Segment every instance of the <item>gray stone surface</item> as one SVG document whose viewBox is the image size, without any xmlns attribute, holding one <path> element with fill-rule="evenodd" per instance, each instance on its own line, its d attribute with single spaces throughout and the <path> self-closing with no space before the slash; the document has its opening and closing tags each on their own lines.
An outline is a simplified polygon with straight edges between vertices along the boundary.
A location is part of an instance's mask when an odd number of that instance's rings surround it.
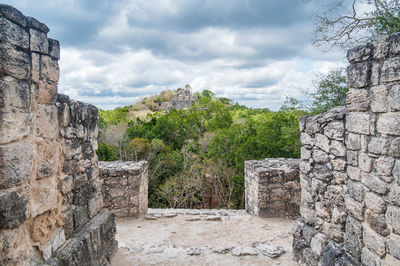
<svg viewBox="0 0 400 266">
<path fill-rule="evenodd" d="M 103 183 L 102 186 L 102 193 L 104 201 L 104 206 L 115 213 L 117 217 L 124 217 L 131 216 L 136 217 L 147 214 L 148 182 L 148 165 L 146 161 L 136 162 L 129 162 L 115 161 L 113 162 L 99 162 L 99 175 Z"/>
<path fill-rule="evenodd" d="M 349 91 L 347 98 L 347 112 L 344 118 L 345 128 L 345 142 L 341 144 L 340 139 L 325 142 L 321 139 L 318 145 L 317 135 L 326 127 L 321 119 L 324 115 L 309 116 L 301 119 L 302 145 L 308 150 L 314 150 L 315 146 L 322 147 L 328 156 L 319 152 L 311 156 L 302 156 L 300 171 L 302 194 L 302 201 L 301 213 L 302 219 L 312 230 L 299 223 L 295 223 L 293 250 L 295 260 L 306 265 L 400 265 L 399 253 L 400 229 L 400 147 L 400 91 L 399 87 L 400 73 L 400 33 L 389 36 L 383 36 L 372 44 L 356 47 L 348 51 L 348 58 L 350 65 L 347 70 Z M 321 234 L 325 237 L 328 244 L 322 252 L 314 237 Z M 319 232 L 310 240 L 309 232 L 314 232 Z M 338 162 L 338 156 L 347 163 Z M 330 137 L 335 134 L 328 130 Z"/>
<path fill-rule="evenodd" d="M 245 195 L 246 211 L 251 214 L 263 217 L 289 217 L 293 218 L 299 216 L 300 192 L 299 167 L 299 159 L 281 159 L 268 159 L 257 161 L 245 161 L 245 186 L 246 190 Z"/>
<path fill-rule="evenodd" d="M 97 124 L 97 108 L 91 105 L 71 100 L 66 96 L 57 94 L 57 84 L 59 80 L 59 72 L 58 61 L 60 52 L 59 42 L 47 38 L 48 27 L 34 18 L 27 17 L 11 6 L 0 4 L 0 230 L 0 265 L 45 265 L 45 260 L 50 265 L 105 265 L 117 247 L 114 239 L 115 224 L 113 219 L 105 218 L 103 214 L 97 215 L 103 206 L 96 154 L 98 133 Z M 65 247 L 67 251 L 59 251 Z M 105 244 L 111 248 L 105 249 Z"/>
</svg>

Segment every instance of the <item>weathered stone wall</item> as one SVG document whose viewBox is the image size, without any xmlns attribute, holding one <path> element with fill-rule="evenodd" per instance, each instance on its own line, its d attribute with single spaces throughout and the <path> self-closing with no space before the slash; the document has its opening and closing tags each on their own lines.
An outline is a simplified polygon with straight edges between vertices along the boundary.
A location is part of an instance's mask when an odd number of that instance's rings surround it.
<svg viewBox="0 0 400 266">
<path fill-rule="evenodd" d="M 102 206 L 101 185 L 98 175 L 97 158 L 95 151 L 97 147 L 97 110 L 94 106 L 70 100 L 67 96 L 57 95 L 59 49 L 58 41 L 47 38 L 48 27 L 33 18 L 27 17 L 10 6 L 0 4 L 0 174 L 0 265 L 40 265 L 52 257 L 52 263 L 78 265 L 73 263 L 75 254 L 82 254 L 89 249 L 90 253 L 83 261 L 90 265 L 96 265 L 109 259 L 116 247 L 114 216 L 109 212 L 99 212 Z M 71 254 L 68 259 L 65 254 Z"/>
<path fill-rule="evenodd" d="M 148 202 L 148 165 L 146 161 L 136 162 L 129 162 L 115 161 L 113 162 L 99 162 L 99 167 L 100 177 L 102 180 L 102 193 L 104 200 L 104 207 L 109 209 L 118 217 L 126 217 L 131 216 L 136 217 L 147 214 Z"/>
<path fill-rule="evenodd" d="M 282 217 L 295 218 L 299 216 L 300 189 L 299 176 L 299 165 L 300 161 L 297 159 L 267 159 L 258 161 L 254 160 L 245 162 L 245 206 L 247 213 L 263 217 Z"/>
<path fill-rule="evenodd" d="M 400 47 L 400 34 L 396 34 L 374 43 L 356 47 L 350 50 L 347 55 L 350 65 L 347 70 L 349 91 L 347 98 L 347 109 L 340 109 L 315 117 L 306 117 L 301 120 L 302 138 L 302 161 L 300 178 L 302 187 L 301 212 L 302 218 L 297 220 L 293 228 L 294 239 L 293 250 L 296 260 L 308 265 L 316 265 L 321 262 L 325 265 L 389 265 L 400 265 Z M 322 117 L 326 118 L 331 116 L 336 118 L 327 124 Z M 326 128 L 334 122 L 336 126 L 330 126 L 327 135 Z"/>
</svg>

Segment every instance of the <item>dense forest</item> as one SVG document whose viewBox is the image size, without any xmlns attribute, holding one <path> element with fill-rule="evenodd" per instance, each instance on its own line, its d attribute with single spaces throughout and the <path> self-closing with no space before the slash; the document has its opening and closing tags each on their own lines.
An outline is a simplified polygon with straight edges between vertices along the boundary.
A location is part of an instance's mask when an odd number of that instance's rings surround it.
<svg viewBox="0 0 400 266">
<path fill-rule="evenodd" d="M 298 100 L 289 97 L 280 110 L 276 112 L 265 109 L 250 108 L 234 103 L 230 99 L 217 97 L 209 89 L 195 94 L 195 101 L 185 109 L 173 109 L 168 110 L 157 108 L 164 102 L 170 101 L 177 91 L 165 91 L 158 95 L 144 99 L 137 104 L 109 111 L 99 110 L 99 148 L 97 152 L 100 160 L 109 161 L 115 160 L 134 161 L 145 160 L 149 161 L 149 207 L 198 208 L 244 208 L 244 161 L 249 160 L 280 157 L 295 158 L 300 157 L 300 143 L 299 118 L 304 115 L 326 111 L 334 105 L 342 105 L 347 90 L 342 72 L 335 70 L 320 79 L 315 93 L 310 95 L 315 99 L 311 107 L 307 107 Z"/>
</svg>

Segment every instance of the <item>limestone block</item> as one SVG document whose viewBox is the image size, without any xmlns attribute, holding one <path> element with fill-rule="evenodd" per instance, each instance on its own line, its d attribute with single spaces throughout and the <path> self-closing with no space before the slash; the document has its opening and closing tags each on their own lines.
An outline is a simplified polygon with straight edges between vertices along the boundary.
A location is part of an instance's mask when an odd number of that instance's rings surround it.
<svg viewBox="0 0 400 266">
<path fill-rule="evenodd" d="M 365 152 L 365 154 L 368 150 L 368 146 L 370 138 L 369 136 L 365 135 L 360 135 L 361 139 L 361 152 Z M 373 134 L 375 134 L 375 129 L 373 128 L 375 128 L 374 123 L 371 126 L 371 132 L 374 132 Z"/>
<path fill-rule="evenodd" d="M 399 33 L 395 33 L 390 36 L 390 53 L 394 55 L 399 55 L 400 53 L 400 35 Z"/>
<path fill-rule="evenodd" d="M 358 158 L 358 162 L 360 170 L 364 171 L 364 172 L 368 173 L 372 171 L 373 159 L 373 158 L 369 156 L 365 153 L 360 153 Z"/>
<path fill-rule="evenodd" d="M 38 89 L 37 102 L 40 104 L 49 104 L 55 102 L 57 93 L 57 86 L 55 83 L 51 83 L 44 81 L 40 81 L 38 84 Z"/>
<path fill-rule="evenodd" d="M 44 54 L 48 54 L 49 49 L 49 45 L 46 33 L 34 29 L 30 29 L 30 47 L 31 51 L 36 52 L 37 52 Z"/>
<path fill-rule="evenodd" d="M 363 203 L 361 203 L 355 200 L 348 195 L 345 195 L 344 200 L 345 198 L 345 205 L 348 211 L 357 219 L 361 221 L 365 220 L 364 219 L 364 207 Z"/>
<path fill-rule="evenodd" d="M 18 187 L 0 192 L 0 229 L 9 229 L 14 227 L 22 223 L 29 218 L 30 214 L 29 209 L 29 202 L 30 198 L 29 193 L 29 187 L 27 185 L 20 187 Z"/>
<path fill-rule="evenodd" d="M 365 190 L 363 185 L 359 182 L 349 181 L 347 184 L 347 186 L 348 194 L 354 199 L 360 202 L 361 202 L 364 200 Z"/>
<path fill-rule="evenodd" d="M 63 222 L 62 220 L 62 216 L 58 209 L 53 209 L 35 217 L 34 218 L 31 230 L 31 235 L 33 240 L 42 246 L 46 244 L 50 240 L 52 235 L 53 235 L 54 231 L 57 227 L 61 227 Z"/>
<path fill-rule="evenodd" d="M 72 213 L 73 215 L 74 232 L 78 232 L 82 230 L 82 228 L 86 225 L 89 220 L 88 213 L 88 206 L 84 205 L 86 206 L 75 206 L 75 207 Z"/>
<path fill-rule="evenodd" d="M 101 193 L 97 193 L 94 197 L 89 200 L 89 206 L 88 204 L 89 213 L 89 217 L 91 218 L 93 217 L 102 209 L 103 205 L 103 198 Z"/>
<path fill-rule="evenodd" d="M 387 208 L 386 215 L 386 219 L 388 223 L 392 228 L 394 233 L 400 234 L 400 208 L 398 207 L 392 206 L 388 206 Z"/>
<path fill-rule="evenodd" d="M 29 47 L 29 36 L 27 32 L 22 28 L 3 17 L 0 17 L 0 42 L 9 43 L 16 46 L 20 47 L 23 49 L 28 49 Z"/>
<path fill-rule="evenodd" d="M 394 85 L 390 90 L 389 97 L 389 101 L 390 107 L 392 111 L 400 111 L 400 85 Z"/>
<path fill-rule="evenodd" d="M 311 245 L 310 245 L 313 252 L 319 256 L 321 256 L 322 255 L 326 245 L 326 237 L 324 234 L 318 233 L 312 238 L 311 243 Z"/>
<path fill-rule="evenodd" d="M 328 154 L 321 150 L 317 148 L 316 147 L 313 151 L 313 158 L 315 162 L 320 163 L 325 163 L 329 161 L 330 159 L 328 155 Z"/>
<path fill-rule="evenodd" d="M 34 53 L 31 53 L 31 77 L 32 81 L 37 82 L 39 82 L 40 76 L 40 54 L 36 53 L 32 52 Z"/>
<path fill-rule="evenodd" d="M 363 113 L 349 113 L 346 118 L 346 128 L 349 132 L 354 133 L 370 135 L 370 120 L 371 118 L 369 114 Z"/>
<path fill-rule="evenodd" d="M 390 44 L 389 40 L 389 36 L 382 36 L 382 37 L 375 41 L 373 44 L 375 48 L 374 53 L 374 58 L 379 59 L 383 59 L 387 57 L 389 53 Z"/>
<path fill-rule="evenodd" d="M 368 110 L 370 105 L 369 93 L 368 90 L 364 89 L 349 89 L 349 90 L 347 94 L 346 101 L 348 110 L 354 112 L 363 112 Z"/>
<path fill-rule="evenodd" d="M 343 140 L 344 138 L 344 133 L 345 131 L 343 122 L 330 122 L 324 129 L 324 135 L 330 138 L 331 139 L 339 140 Z"/>
<path fill-rule="evenodd" d="M 347 174 L 342 172 L 334 171 L 333 172 L 333 176 L 335 180 L 336 184 L 344 184 L 345 182 L 348 178 Z"/>
<path fill-rule="evenodd" d="M 393 173 L 393 176 L 396 180 L 397 178 L 397 181 L 400 185 L 400 160 L 396 160 L 392 173 Z"/>
<path fill-rule="evenodd" d="M 52 105 L 50 105 L 40 104 L 36 113 L 36 130 L 37 136 L 44 138 L 50 138 L 54 139 L 58 137 L 59 136 L 58 119 L 58 111 L 56 106 Z"/>
<path fill-rule="evenodd" d="M 379 155 L 384 155 L 388 154 L 390 142 L 388 139 L 389 138 L 379 137 L 372 137 L 371 140 L 368 145 L 368 151 L 371 153 Z"/>
<path fill-rule="evenodd" d="M 361 148 L 361 139 L 359 134 L 348 133 L 346 140 L 346 145 L 348 149 L 355 150 L 360 150 Z"/>
<path fill-rule="evenodd" d="M 22 80 L 27 80 L 30 76 L 30 62 L 29 57 L 27 53 L 23 51 L 15 49 L 14 47 L 8 44 L 0 42 L 0 76 L 8 75 Z"/>
<path fill-rule="evenodd" d="M 379 115 L 377 123 L 377 129 L 379 133 L 387 134 L 400 136 L 400 112 L 396 112 L 398 113 L 386 113 Z"/>
<path fill-rule="evenodd" d="M 324 222 L 322 226 L 322 232 L 326 235 L 328 239 L 331 239 L 337 242 L 342 242 L 344 237 L 344 233 L 342 229 L 341 225 L 334 224 L 329 222 Z"/>
<path fill-rule="evenodd" d="M 368 249 L 372 251 L 380 257 L 382 258 L 386 253 L 386 248 L 385 241 L 383 237 L 377 234 L 367 226 L 363 226 L 363 241 Z"/>
<path fill-rule="evenodd" d="M 378 213 L 368 208 L 365 212 L 365 218 L 367 223 L 370 227 L 371 229 L 380 234 L 380 235 L 385 237 L 389 235 L 390 233 L 384 214 Z"/>
<path fill-rule="evenodd" d="M 49 28 L 43 23 L 32 17 L 28 17 L 30 16 L 26 17 L 28 27 L 42 32 L 47 34 L 49 32 Z"/>
<path fill-rule="evenodd" d="M 365 203 L 367 208 L 375 211 L 379 213 L 382 213 L 386 211 L 386 204 L 382 197 L 372 192 L 367 192 L 365 195 Z"/>
<path fill-rule="evenodd" d="M 316 218 L 316 214 L 315 210 L 310 209 L 304 206 L 300 205 L 300 212 L 301 216 L 305 221 L 306 223 L 311 225 L 315 223 Z"/>
<path fill-rule="evenodd" d="M 22 225 L 9 230 L 3 230 L 0 234 L 1 251 L 0 262 L 3 265 L 9 265 L 11 261 L 15 265 L 40 265 L 42 261 L 38 252 L 30 245 L 31 241 L 29 230 L 26 225 Z"/>
<path fill-rule="evenodd" d="M 45 244 L 40 247 L 42 251 L 43 255 L 43 257 L 46 261 L 51 258 L 54 253 L 55 255 L 56 250 L 66 242 L 65 232 L 63 228 L 59 228 L 55 229 L 52 234 L 49 241 Z"/>
<path fill-rule="evenodd" d="M 341 159 L 334 159 L 336 160 L 332 160 L 331 162 L 334 170 L 339 171 L 344 171 L 346 168 L 346 161 Z"/>
<path fill-rule="evenodd" d="M 18 142 L 11 143 L 6 145 L 0 145 L 0 190 L 3 189 L 12 187 L 26 182 L 30 178 L 33 159 L 33 152 L 31 147 L 31 143 L 25 139 L 25 140 Z"/>
<path fill-rule="evenodd" d="M 344 247 L 345 250 L 355 258 L 359 261 L 360 259 L 361 253 L 363 228 L 361 222 L 349 215 L 347 218 L 345 226 Z"/>
<path fill-rule="evenodd" d="M 371 85 L 374 86 L 378 85 L 380 84 L 380 80 L 381 66 L 379 63 L 380 62 L 374 62 L 372 63 L 371 74 Z"/>
<path fill-rule="evenodd" d="M 388 111 L 389 103 L 389 92 L 387 86 L 381 85 L 380 86 L 376 86 L 371 88 L 371 99 L 372 97 L 371 104 L 371 110 L 374 112 L 386 112 Z"/>
<path fill-rule="evenodd" d="M 324 151 L 329 153 L 330 151 L 330 142 L 328 138 L 324 135 L 320 134 L 317 133 L 315 136 L 315 146 L 319 147 L 320 148 Z"/>
<path fill-rule="evenodd" d="M 58 142 L 46 139 L 42 140 L 38 138 L 37 147 L 37 151 L 40 155 L 37 159 L 37 178 L 40 179 L 46 177 L 55 175 L 58 171 L 59 165 L 61 164 L 60 159 L 60 146 Z"/>
<path fill-rule="evenodd" d="M 339 141 L 333 140 L 332 139 L 331 144 L 330 150 L 331 154 L 332 154 L 339 157 L 344 157 L 346 154 L 346 149 L 343 143 Z"/>
<path fill-rule="evenodd" d="M 347 164 L 352 166 L 357 167 L 358 165 L 358 161 L 359 153 L 355 151 L 347 150 Z"/>
<path fill-rule="evenodd" d="M 316 202 L 315 207 L 315 209 L 317 216 L 325 220 L 329 220 L 331 217 L 329 210 L 326 208 L 322 202 Z"/>
<path fill-rule="evenodd" d="M 303 147 L 305 146 L 301 147 L 301 159 L 304 160 L 309 160 L 307 159 L 311 158 L 311 151 L 305 147 Z"/>
<path fill-rule="evenodd" d="M 27 25 L 27 20 L 26 18 L 20 11 L 9 5 L 3 4 L 1 4 L 0 7 L 0 15 L 17 24 L 23 27 L 24 29 Z"/>
<path fill-rule="evenodd" d="M 50 57 L 48 56 L 43 56 L 42 54 L 41 59 L 41 71 L 40 78 L 43 80 L 49 81 L 53 83 L 57 84 L 59 80 L 59 69 L 58 62 Z"/>
<path fill-rule="evenodd" d="M 369 266 L 382 266 L 384 265 L 382 260 L 372 252 L 366 247 L 363 247 L 361 253 L 361 261 L 362 265 Z"/>
<path fill-rule="evenodd" d="M 13 78 L 9 76 L 0 78 L 0 113 L 15 111 L 18 109 L 19 112 L 28 112 L 30 104 L 30 94 L 29 83 L 25 81 L 20 81 Z"/>
<path fill-rule="evenodd" d="M 81 265 L 83 261 L 89 261 L 93 265 L 104 265 L 108 263 L 117 250 L 118 246 L 116 241 L 114 239 L 116 231 L 114 216 L 111 212 L 102 210 L 101 212 L 91 219 L 86 226 L 65 244 L 58 249 L 56 253 L 56 260 L 62 265 Z"/>
<path fill-rule="evenodd" d="M 313 146 L 315 142 L 315 141 L 309 134 L 305 133 L 301 133 L 300 140 L 303 145 L 309 145 Z"/>
<path fill-rule="evenodd" d="M 395 235 L 396 234 L 392 234 L 388 240 L 386 241 L 388 253 L 390 254 L 398 260 L 400 260 L 400 237 Z"/>
<path fill-rule="evenodd" d="M 393 57 L 395 58 L 390 58 L 383 63 L 381 71 L 381 82 L 389 82 L 396 81 L 400 80 L 400 57 Z"/>
<path fill-rule="evenodd" d="M 362 171 L 361 176 L 362 180 L 361 181 L 362 183 L 373 191 L 379 194 L 386 194 L 388 190 L 388 186 L 386 182 L 385 182 L 379 178 L 377 176 L 375 173 L 363 173 Z"/>
<path fill-rule="evenodd" d="M 400 206 L 400 185 L 396 183 L 393 183 L 390 185 L 389 192 L 387 195 L 387 198 L 384 200 L 386 200 L 390 203 L 395 205 Z"/>
<path fill-rule="evenodd" d="M 317 178 L 324 181 L 329 181 L 332 177 L 332 173 L 331 168 L 327 165 L 329 164 L 317 164 L 314 166 L 313 173 L 315 176 Z"/>
<path fill-rule="evenodd" d="M 12 141 L 16 141 L 21 139 L 27 136 L 30 132 L 32 121 L 32 117 L 30 113 L 11 112 L 13 113 L 0 113 L 0 132 L 3 134 L 0 134 L 0 144 L 4 144 Z"/>
<path fill-rule="evenodd" d="M 60 58 L 60 44 L 58 40 L 50 39 L 50 38 L 48 39 L 49 45 L 49 55 L 55 60 L 59 60 Z"/>
<path fill-rule="evenodd" d="M 61 179 L 60 186 L 61 193 L 64 195 L 68 194 L 73 188 L 74 183 L 73 182 L 73 177 L 72 175 L 68 175 Z"/>
<path fill-rule="evenodd" d="M 358 63 L 354 63 L 350 65 L 347 69 L 347 74 L 348 86 L 351 88 L 360 88 L 365 87 L 369 85 L 369 76 L 371 68 L 371 66 L 369 62 L 362 62 Z"/>
<path fill-rule="evenodd" d="M 31 182 L 31 188 L 30 186 L 31 196 L 31 207 L 32 217 L 36 217 L 36 216 L 45 212 L 56 208 L 59 202 L 58 200 L 61 199 L 58 188 L 56 179 L 54 176 L 53 178 L 49 178 L 38 180 L 35 182 Z"/>
<path fill-rule="evenodd" d="M 348 166 L 347 169 L 347 173 L 349 178 L 355 181 L 361 181 L 361 173 L 359 168 L 357 167 Z"/>
<path fill-rule="evenodd" d="M 58 109 L 59 123 L 61 127 L 66 127 L 69 125 L 70 119 L 70 111 L 69 106 L 65 103 L 62 104 L 61 103 L 59 107 L 58 105 Z"/>
<path fill-rule="evenodd" d="M 389 157 L 380 157 L 376 159 L 374 163 L 374 168 L 376 169 L 377 173 L 380 177 L 386 181 L 387 180 L 383 177 L 380 176 L 390 176 L 392 173 L 392 171 L 395 161 L 393 158 Z"/>
<path fill-rule="evenodd" d="M 347 58 L 350 63 L 355 63 L 360 62 L 367 61 L 371 59 L 373 55 L 373 51 L 374 47 L 369 43 L 368 43 L 364 45 L 360 45 L 350 49 L 347 52 Z"/>
</svg>

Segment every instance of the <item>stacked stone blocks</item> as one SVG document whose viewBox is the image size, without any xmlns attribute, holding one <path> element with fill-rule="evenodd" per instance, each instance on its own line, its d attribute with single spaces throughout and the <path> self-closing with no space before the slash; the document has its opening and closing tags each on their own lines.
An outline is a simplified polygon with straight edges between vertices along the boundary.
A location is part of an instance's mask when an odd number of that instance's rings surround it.
<svg viewBox="0 0 400 266">
<path fill-rule="evenodd" d="M 278 158 L 276 159 L 254 160 L 245 162 L 245 205 L 246 211 L 250 214 L 263 217 L 272 217 L 295 218 L 299 216 L 300 189 L 299 176 L 299 159 L 290 159 Z"/>
<path fill-rule="evenodd" d="M 58 63 L 60 52 L 58 41 L 47 38 L 48 27 L 34 18 L 26 17 L 11 6 L 0 4 L 0 167 L 0 265 L 41 265 L 51 260 L 54 265 L 63 264 L 60 256 L 67 250 L 78 253 L 84 248 L 94 250 L 86 259 L 89 265 L 97 265 L 98 261 L 106 262 L 116 249 L 114 216 L 109 212 L 99 212 L 102 206 L 101 185 L 98 175 L 97 158 L 95 151 L 97 147 L 97 110 L 94 106 L 70 100 L 67 96 L 57 95 L 57 85 L 59 77 Z M 107 252 L 95 252 L 100 246 L 98 242 L 82 240 L 89 238 L 97 227 L 101 227 L 101 245 Z M 72 244 L 79 243 L 79 247 Z"/>
<path fill-rule="evenodd" d="M 318 139 L 311 129 L 314 128 L 316 117 L 307 117 L 302 119 L 302 165 L 301 169 L 302 195 L 302 219 L 297 220 L 294 227 L 294 252 L 296 260 L 315 265 L 319 262 L 345 261 L 355 265 L 400 265 L 400 125 L 400 34 L 395 34 L 371 44 L 356 47 L 348 51 L 347 55 L 350 65 L 347 70 L 349 91 L 347 97 L 347 109 L 339 122 L 344 123 L 344 141 L 340 140 L 343 152 L 341 158 L 340 183 L 334 175 L 339 175 L 332 160 L 337 159 L 332 157 L 333 139 L 330 138 L 326 146 L 329 150 L 326 172 L 327 179 L 319 177 L 314 156 L 316 146 L 323 146 L 322 138 Z M 330 187 L 335 187 L 337 197 L 325 196 Z M 321 200 L 325 202 L 326 209 L 321 209 Z M 328 231 L 324 229 L 329 225 Z"/>
<path fill-rule="evenodd" d="M 134 162 L 129 162 L 116 161 L 112 162 L 99 162 L 100 177 L 102 180 L 102 193 L 104 200 L 104 207 L 109 209 L 118 217 L 137 217 L 147 214 L 148 202 L 148 165 L 146 161 Z"/>
</svg>

